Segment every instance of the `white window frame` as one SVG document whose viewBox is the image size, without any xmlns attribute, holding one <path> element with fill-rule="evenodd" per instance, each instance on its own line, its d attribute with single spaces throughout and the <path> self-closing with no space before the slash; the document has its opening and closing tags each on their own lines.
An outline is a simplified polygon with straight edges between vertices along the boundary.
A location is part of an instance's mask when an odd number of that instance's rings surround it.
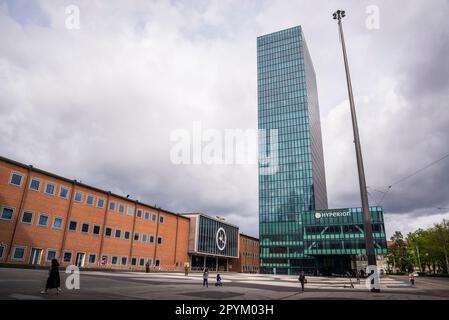
<svg viewBox="0 0 449 320">
<path fill-rule="evenodd" d="M 151 263 L 149 265 L 151 268 L 153 265 L 153 259 L 151 258 L 147 258 L 146 261 Z"/>
<path fill-rule="evenodd" d="M 140 257 L 138 262 L 138 266 L 140 267 L 144 267 L 145 265 L 145 257 Z M 143 261 L 143 263 L 141 266 L 140 262 Z"/>
<path fill-rule="evenodd" d="M 4 248 L 3 249 L 2 254 L 0 256 L 0 260 L 3 260 L 5 256 L 6 248 L 7 250 L 7 245 L 3 243 L 0 243 L 0 247 Z"/>
<path fill-rule="evenodd" d="M 147 243 L 148 237 L 148 235 L 144 233 L 141 234 L 141 239 L 142 243 Z M 144 239 L 145 236 L 145 241 Z"/>
<path fill-rule="evenodd" d="M 29 186 L 29 190 L 37 192 L 40 192 L 41 187 L 42 183 L 42 180 L 38 178 L 33 177 L 30 179 Z M 39 181 L 39 186 L 38 190 L 31 188 L 31 185 L 33 181 Z"/>
<path fill-rule="evenodd" d="M 58 254 L 58 250 L 50 248 L 47 248 L 46 251 L 45 258 L 45 262 L 51 262 L 51 259 L 48 259 L 48 253 L 51 252 L 55 252 L 55 258 L 57 258 Z"/>
<path fill-rule="evenodd" d="M 139 241 L 140 237 L 140 233 L 138 232 L 134 232 L 133 238 L 133 242 L 134 241 Z M 137 235 L 137 240 L 135 239 L 136 233 Z"/>
<path fill-rule="evenodd" d="M 88 260 L 87 258 L 87 264 L 93 265 L 97 264 L 97 254 L 95 253 L 89 253 L 87 256 Z M 90 262 L 90 257 L 93 256 L 95 257 L 95 262 Z"/>
<path fill-rule="evenodd" d="M 49 223 L 51 219 L 51 216 L 49 214 L 45 213 L 39 213 L 38 218 L 36 222 L 36 225 L 40 227 L 48 228 Z M 42 216 L 46 216 L 47 218 L 47 225 L 41 225 L 40 222 L 40 217 Z"/>
<path fill-rule="evenodd" d="M 119 261 L 118 258 L 120 257 L 116 256 L 111 256 L 111 265 L 119 265 Z M 115 257 L 117 259 L 115 264 L 113 261 Z"/>
<path fill-rule="evenodd" d="M 78 221 L 74 220 L 69 220 L 68 223 L 68 231 L 71 232 L 77 232 L 78 228 Z M 75 230 L 72 230 L 70 227 L 71 222 L 75 222 L 76 223 L 76 227 Z"/>
<path fill-rule="evenodd" d="M 63 251 L 61 258 L 61 262 L 63 263 L 67 263 L 71 264 L 73 259 L 73 251 L 69 250 L 64 250 L 66 251 Z M 64 257 L 66 253 L 70 253 L 70 261 L 67 261 L 69 262 L 64 261 Z"/>
<path fill-rule="evenodd" d="M 122 229 L 118 228 L 117 227 L 114 231 L 114 238 L 117 239 L 122 239 Z M 117 237 L 116 234 L 117 231 L 120 231 L 120 237 Z"/>
<path fill-rule="evenodd" d="M 52 196 L 54 196 L 57 190 L 57 188 L 56 184 L 55 184 L 51 182 L 47 182 L 45 183 L 44 194 Z M 47 186 L 49 186 L 49 185 L 53 186 L 53 193 L 48 193 L 47 190 Z"/>
<path fill-rule="evenodd" d="M 158 236 L 157 239 L 157 244 L 159 245 L 163 245 L 163 240 L 162 236 Z M 159 238 L 161 240 L 159 244 Z"/>
<path fill-rule="evenodd" d="M 53 219 L 52 225 L 52 229 L 58 230 L 62 230 L 64 227 L 64 218 L 59 216 L 55 216 Z M 61 219 L 61 227 L 58 228 L 57 226 L 56 228 L 54 224 L 56 219 Z"/>
<path fill-rule="evenodd" d="M 0 220 L 6 221 L 10 221 L 14 220 L 14 216 L 16 209 L 15 207 L 6 206 L 2 206 L 1 209 L 0 216 Z M 4 209 L 11 209 L 13 211 L 12 214 L 11 219 L 7 219 L 3 218 L 3 213 Z"/>
<path fill-rule="evenodd" d="M 10 173 L 9 184 L 16 187 L 21 187 L 23 183 L 24 174 L 23 176 L 23 174 L 16 171 L 13 171 Z M 12 178 L 14 174 L 21 176 L 21 180 L 19 185 L 12 183 Z"/>
<path fill-rule="evenodd" d="M 101 236 L 101 226 L 102 225 L 94 224 L 92 226 L 92 235 L 95 236 Z M 98 234 L 94 233 L 94 228 L 97 227 L 99 228 L 99 232 Z"/>
<path fill-rule="evenodd" d="M 91 226 L 90 223 L 86 222 L 81 222 L 80 227 L 80 232 L 81 234 L 85 234 L 86 235 L 90 233 Z M 83 231 L 83 225 L 84 225 L 87 224 L 88 226 L 88 230 L 87 232 Z"/>
<path fill-rule="evenodd" d="M 140 219 L 144 218 L 143 217 L 143 210 L 141 209 L 137 209 L 136 212 L 136 217 Z M 139 210 L 140 212 L 140 217 L 138 214 Z"/>
<path fill-rule="evenodd" d="M 81 191 L 75 191 L 73 195 L 74 199 L 73 197 L 74 202 L 79 203 L 83 203 L 84 195 L 85 194 Z M 81 200 L 76 200 L 76 196 L 79 192 L 81 195 Z"/>
<path fill-rule="evenodd" d="M 115 212 L 116 212 L 117 208 L 117 203 L 114 201 L 109 201 L 108 206 L 108 211 Z M 114 207 L 114 209 L 111 209 L 110 207 L 112 203 Z"/>
<path fill-rule="evenodd" d="M 96 205 L 98 209 L 99 208 L 103 209 L 105 205 L 106 201 L 105 198 L 99 197 L 97 197 Z M 102 200 L 103 202 L 103 206 L 99 206 L 99 201 Z"/>
<path fill-rule="evenodd" d="M 159 224 L 164 224 L 165 218 L 163 215 L 159 215 Z M 162 222 L 161 220 L 162 217 Z"/>
<path fill-rule="evenodd" d="M 126 212 L 126 206 L 123 204 L 119 204 L 117 208 L 117 212 L 120 214 L 125 214 Z M 120 207 L 123 206 L 123 212 L 120 212 Z"/>
<path fill-rule="evenodd" d="M 150 214 L 150 212 L 146 211 L 145 211 L 144 215 L 144 219 L 148 221 L 151 219 Z"/>
<path fill-rule="evenodd" d="M 19 245 L 15 246 L 14 246 L 12 251 L 11 260 L 18 261 L 24 261 L 26 257 L 27 249 L 26 251 L 27 247 L 26 246 L 22 246 Z M 23 257 L 21 258 L 15 258 L 16 249 L 21 248 L 24 250 Z"/>
<path fill-rule="evenodd" d="M 155 235 L 150 234 L 148 240 L 149 243 L 151 244 L 155 244 L 155 239 L 156 241 Z M 153 239 L 153 241 L 151 241 L 151 236 Z"/>
<path fill-rule="evenodd" d="M 132 216 L 134 215 L 134 211 L 135 211 L 133 206 L 127 206 L 126 213 L 128 216 Z M 130 210 L 131 208 L 132 212 L 130 214 Z"/>
<path fill-rule="evenodd" d="M 138 266 L 138 258 L 134 256 L 132 257 L 131 257 L 130 261 L 130 265 L 133 266 Z M 134 264 L 132 263 L 133 261 L 133 259 L 137 262 Z"/>
<path fill-rule="evenodd" d="M 128 230 L 124 230 L 123 237 L 123 239 L 129 241 L 127 240 L 131 240 L 131 231 Z M 127 232 L 129 234 L 129 238 L 126 238 L 125 235 Z"/>
<path fill-rule="evenodd" d="M 70 188 L 61 185 L 59 188 L 58 197 L 62 199 L 66 199 L 67 200 L 69 196 L 70 192 Z M 66 197 L 61 196 L 61 190 L 63 189 L 67 190 L 67 194 Z"/>
<path fill-rule="evenodd" d="M 154 213 L 152 213 L 151 216 L 151 221 L 157 222 L 157 215 Z M 154 216 L 154 220 L 153 218 Z"/>
<path fill-rule="evenodd" d="M 104 227 L 104 237 L 111 238 L 113 238 L 114 234 L 114 229 L 111 227 L 108 226 Z M 107 235 L 106 233 L 107 229 L 110 229 L 111 231 L 111 235 Z"/>
<path fill-rule="evenodd" d="M 125 266 L 129 265 L 128 264 L 128 261 L 127 256 L 122 256 L 120 261 L 120 265 Z M 124 258 L 126 262 L 124 265 L 123 262 L 123 258 Z"/>
<path fill-rule="evenodd" d="M 161 261 L 158 257 L 157 259 L 156 257 L 154 265 L 156 267 L 160 267 L 161 265 Z M 158 262 L 160 263 L 157 263 Z"/>
<path fill-rule="evenodd" d="M 34 221 L 34 211 L 28 210 L 23 210 L 20 218 L 20 223 L 28 225 L 32 225 Z M 30 213 L 32 214 L 31 221 L 32 222 L 24 222 L 23 219 L 24 213 Z"/>
<path fill-rule="evenodd" d="M 93 206 L 95 206 L 95 196 L 91 194 L 86 194 L 86 198 L 85 196 L 86 200 L 85 201 L 86 205 Z M 92 203 L 89 203 L 88 201 L 89 197 L 92 197 Z"/>
</svg>

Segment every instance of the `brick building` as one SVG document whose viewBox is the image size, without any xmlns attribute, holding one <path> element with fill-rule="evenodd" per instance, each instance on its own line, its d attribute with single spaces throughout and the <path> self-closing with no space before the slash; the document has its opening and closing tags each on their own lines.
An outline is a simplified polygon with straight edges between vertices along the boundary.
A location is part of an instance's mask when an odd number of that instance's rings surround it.
<svg viewBox="0 0 449 320">
<path fill-rule="evenodd" d="M 233 259 L 228 270 L 231 271 L 245 273 L 259 273 L 259 239 L 244 234 L 240 234 L 239 239 L 239 259 Z"/>
<path fill-rule="evenodd" d="M 153 270 L 167 271 L 184 269 L 185 264 L 192 265 L 192 252 L 189 252 L 189 238 L 191 223 L 189 216 L 181 215 L 78 182 L 0 156 L 0 263 L 17 264 L 49 265 L 52 258 L 57 258 L 63 267 L 72 264 L 87 268 L 119 269 L 130 270 L 143 270 L 148 262 Z"/>
</svg>

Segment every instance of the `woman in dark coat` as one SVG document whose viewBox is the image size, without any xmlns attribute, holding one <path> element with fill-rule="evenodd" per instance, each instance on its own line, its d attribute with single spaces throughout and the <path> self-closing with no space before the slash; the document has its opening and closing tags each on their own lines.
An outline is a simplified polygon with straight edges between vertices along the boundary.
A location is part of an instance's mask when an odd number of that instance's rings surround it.
<svg viewBox="0 0 449 320">
<path fill-rule="evenodd" d="M 59 264 L 57 260 L 58 259 L 52 259 L 51 266 L 48 279 L 47 278 L 45 289 L 40 293 L 47 293 L 48 289 L 57 289 L 57 293 L 59 294 L 60 290 L 61 292 L 60 285 Z"/>
</svg>

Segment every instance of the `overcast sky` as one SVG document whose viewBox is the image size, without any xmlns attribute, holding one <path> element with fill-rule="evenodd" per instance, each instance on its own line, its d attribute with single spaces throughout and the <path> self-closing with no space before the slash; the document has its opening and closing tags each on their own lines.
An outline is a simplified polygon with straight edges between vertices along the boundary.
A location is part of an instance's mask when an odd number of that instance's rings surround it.
<svg viewBox="0 0 449 320">
<path fill-rule="evenodd" d="M 200 121 L 204 128 L 225 129 L 257 129 L 257 111 L 256 37 L 261 35 L 296 25 L 302 25 L 316 71 L 321 115 L 329 206 L 334 208 L 360 206 L 359 193 L 345 76 L 336 23 L 330 18 L 333 11 L 342 7 L 348 12 L 344 24 L 371 205 L 379 203 L 387 186 L 449 153 L 449 2 L 445 0 L 359 1 L 240 0 L 232 1 L 66 1 L 0 0 L 0 155 L 72 178 L 176 212 L 202 212 L 225 217 L 250 235 L 258 236 L 258 204 L 257 165 L 175 165 L 170 160 L 170 134 L 177 128 L 192 130 L 193 121 Z M 393 186 L 383 201 L 388 236 L 395 230 L 406 232 L 449 218 L 449 203 L 449 158 L 417 175 Z M 71 3 L 79 8 L 80 29 L 66 28 L 71 16 L 64 11 Z M 379 10 L 379 20 L 371 13 L 372 5 Z"/>
</svg>

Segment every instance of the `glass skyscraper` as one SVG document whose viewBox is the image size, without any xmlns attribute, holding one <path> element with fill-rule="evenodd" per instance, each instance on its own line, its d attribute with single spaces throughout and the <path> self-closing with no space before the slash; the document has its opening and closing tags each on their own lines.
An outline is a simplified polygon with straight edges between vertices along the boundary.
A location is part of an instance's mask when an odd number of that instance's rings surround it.
<svg viewBox="0 0 449 320">
<path fill-rule="evenodd" d="M 312 242 L 307 242 L 306 232 L 315 229 L 305 228 L 315 224 L 305 218 L 319 210 L 328 209 L 318 98 L 315 74 L 310 55 L 300 26 L 291 28 L 262 36 L 257 39 L 258 99 L 258 125 L 261 135 L 269 135 L 270 139 L 259 139 L 259 207 L 260 269 L 262 273 L 295 274 L 303 270 L 317 270 L 319 261 L 313 254 L 318 252 L 316 248 L 325 249 L 318 254 L 334 254 L 325 250 L 329 244 Z M 268 153 L 272 152 L 276 149 L 277 160 L 275 170 L 267 170 L 261 160 Z M 352 223 L 348 219 L 344 221 L 340 219 L 338 223 Z M 326 219 L 320 219 L 319 224 L 325 223 Z M 277 137 L 277 141 L 271 140 L 273 135 Z M 344 228 L 339 228 L 340 232 L 344 232 Z"/>
</svg>

